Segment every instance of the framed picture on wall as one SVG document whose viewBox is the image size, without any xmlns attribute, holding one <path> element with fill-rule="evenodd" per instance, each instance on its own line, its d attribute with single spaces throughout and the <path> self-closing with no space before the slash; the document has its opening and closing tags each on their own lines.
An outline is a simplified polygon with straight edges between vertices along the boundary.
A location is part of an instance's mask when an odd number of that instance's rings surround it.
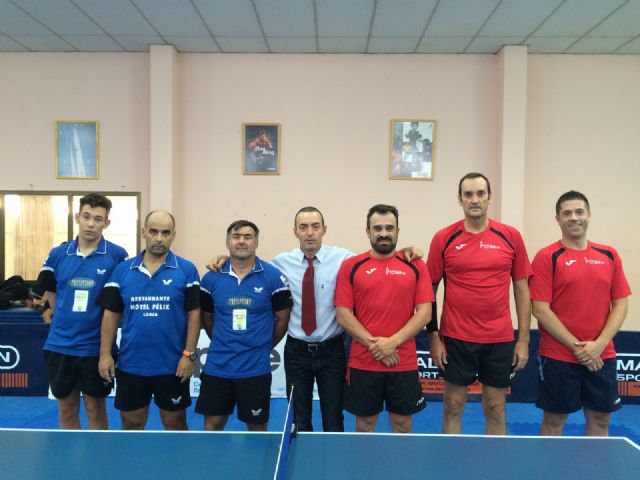
<svg viewBox="0 0 640 480">
<path fill-rule="evenodd" d="M 243 134 L 242 138 L 243 156 L 243 175 L 280 175 L 280 124 L 266 123 L 243 123 L 242 128 Z"/>
<path fill-rule="evenodd" d="M 56 179 L 99 179 L 99 121 L 56 121 Z"/>
<path fill-rule="evenodd" d="M 389 178 L 393 180 L 419 180 L 428 181 L 433 180 L 435 136 L 436 120 L 408 119 L 393 119 L 391 123 L 390 158 L 389 163 Z"/>
</svg>

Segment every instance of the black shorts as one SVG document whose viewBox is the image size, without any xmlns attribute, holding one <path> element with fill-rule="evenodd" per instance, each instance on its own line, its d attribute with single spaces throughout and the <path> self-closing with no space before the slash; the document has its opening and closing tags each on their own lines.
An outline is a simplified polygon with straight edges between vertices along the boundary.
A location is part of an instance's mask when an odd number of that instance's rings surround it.
<svg viewBox="0 0 640 480">
<path fill-rule="evenodd" d="M 116 369 L 117 386 L 114 407 L 122 411 L 132 411 L 140 409 L 149 405 L 152 397 L 154 397 L 154 402 L 160 409 L 168 411 L 176 411 L 183 410 L 191 405 L 189 381 L 182 382 L 175 374 L 152 376 L 141 376 L 129 373 Z"/>
<path fill-rule="evenodd" d="M 454 384 L 464 386 L 469 385 L 477 379 L 483 384 L 497 388 L 508 388 L 515 375 L 512 363 L 515 344 L 515 341 L 485 344 L 464 341 L 448 337 L 443 338 L 447 356 L 447 364 L 445 370 L 441 373 L 445 380 Z"/>
<path fill-rule="evenodd" d="M 75 388 L 89 396 L 97 398 L 103 398 L 109 395 L 113 387 L 113 383 L 105 381 L 99 374 L 98 369 L 98 363 L 99 357 L 89 357 L 73 356 L 50 351 L 44 349 L 44 355 L 47 365 L 48 376 L 49 382 L 53 396 L 58 399 L 63 399 L 70 395 Z"/>
<path fill-rule="evenodd" d="M 200 377 L 201 383 L 200 394 L 196 404 L 195 411 L 206 416 L 223 416 L 232 414 L 237 403 L 237 416 L 240 421 L 250 424 L 263 424 L 268 422 L 269 416 L 272 377 L 271 373 L 254 377 L 239 379 L 231 379 L 213 376 L 201 373 Z"/>
<path fill-rule="evenodd" d="M 359 370 L 354 368 L 348 368 L 345 386 L 344 404 L 347 411 L 357 416 L 367 417 L 379 414 L 383 409 L 383 404 L 386 404 L 386 411 L 401 415 L 411 415 L 420 411 L 427 406 L 419 382 L 418 371 L 384 372 Z"/>
<path fill-rule="evenodd" d="M 567 414 L 578 411 L 583 407 L 594 411 L 608 413 L 619 410 L 621 406 L 621 400 L 618 393 L 615 358 L 604 360 L 604 365 L 602 369 L 596 372 L 591 372 L 583 365 L 553 359 L 546 357 L 538 356 L 538 396 L 536 402 L 537 407 L 552 413 Z"/>
</svg>

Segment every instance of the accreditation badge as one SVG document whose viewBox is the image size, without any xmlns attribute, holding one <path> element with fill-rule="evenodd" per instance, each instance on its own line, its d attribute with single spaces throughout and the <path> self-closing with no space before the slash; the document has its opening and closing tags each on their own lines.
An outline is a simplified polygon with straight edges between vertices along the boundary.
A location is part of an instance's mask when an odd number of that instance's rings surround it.
<svg viewBox="0 0 640 480">
<path fill-rule="evenodd" d="M 75 290 L 74 295 L 74 301 L 72 309 L 73 312 L 86 312 L 87 310 L 89 295 L 89 290 Z"/>
<path fill-rule="evenodd" d="M 238 331 L 242 331 L 247 329 L 247 309 L 233 309 L 232 316 L 233 330 Z"/>
</svg>

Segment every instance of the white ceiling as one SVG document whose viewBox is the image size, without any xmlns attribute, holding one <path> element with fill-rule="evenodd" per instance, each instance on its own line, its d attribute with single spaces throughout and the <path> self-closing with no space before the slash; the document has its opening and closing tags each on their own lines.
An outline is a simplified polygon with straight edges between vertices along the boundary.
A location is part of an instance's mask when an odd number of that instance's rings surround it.
<svg viewBox="0 0 640 480">
<path fill-rule="evenodd" d="M 0 0 L 0 52 L 146 52 L 151 44 L 172 44 L 180 52 L 275 53 L 495 53 L 504 45 L 527 45 L 531 53 L 608 54 L 640 54 L 640 0 Z"/>
</svg>

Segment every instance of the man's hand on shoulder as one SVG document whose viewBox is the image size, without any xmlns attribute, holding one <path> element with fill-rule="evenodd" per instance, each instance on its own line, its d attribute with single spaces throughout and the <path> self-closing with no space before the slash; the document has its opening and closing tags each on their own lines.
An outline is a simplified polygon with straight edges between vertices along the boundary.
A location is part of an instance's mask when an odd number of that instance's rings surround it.
<svg viewBox="0 0 640 480">
<path fill-rule="evenodd" d="M 403 254 L 405 259 L 410 262 L 423 258 L 423 252 L 419 247 L 409 246 L 411 247 L 406 247 L 401 250 L 402 254 Z"/>
<path fill-rule="evenodd" d="M 207 270 L 214 272 L 220 271 L 229 257 L 226 255 L 219 255 L 212 258 L 208 261 L 206 266 Z"/>
</svg>

